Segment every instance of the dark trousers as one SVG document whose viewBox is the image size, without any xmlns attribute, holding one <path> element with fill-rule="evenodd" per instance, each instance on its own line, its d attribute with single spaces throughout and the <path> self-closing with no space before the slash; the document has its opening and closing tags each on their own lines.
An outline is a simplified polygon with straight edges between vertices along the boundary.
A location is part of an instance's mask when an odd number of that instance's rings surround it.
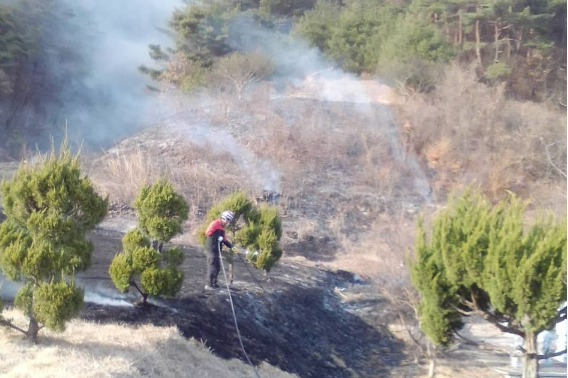
<svg viewBox="0 0 568 378">
<path fill-rule="evenodd" d="M 217 284 L 217 280 L 220 269 L 220 262 L 219 257 L 220 256 L 209 253 L 207 256 L 207 274 L 208 284 L 210 285 Z"/>
</svg>

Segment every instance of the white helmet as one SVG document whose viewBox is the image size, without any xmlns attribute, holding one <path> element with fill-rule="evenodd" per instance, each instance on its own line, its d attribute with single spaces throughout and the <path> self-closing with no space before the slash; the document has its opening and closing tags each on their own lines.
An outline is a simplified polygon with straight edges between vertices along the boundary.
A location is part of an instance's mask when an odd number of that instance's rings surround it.
<svg viewBox="0 0 568 378">
<path fill-rule="evenodd" d="M 220 218 L 227 221 L 229 223 L 233 221 L 234 217 L 234 213 L 230 210 L 225 210 L 227 211 L 223 211 Z"/>
</svg>

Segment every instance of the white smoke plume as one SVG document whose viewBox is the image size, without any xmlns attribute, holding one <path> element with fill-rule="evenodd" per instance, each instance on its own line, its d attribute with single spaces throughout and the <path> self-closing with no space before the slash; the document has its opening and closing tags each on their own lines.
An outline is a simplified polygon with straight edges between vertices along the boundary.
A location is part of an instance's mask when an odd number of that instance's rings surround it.
<svg viewBox="0 0 568 378">
<path fill-rule="evenodd" d="M 354 110 L 366 115 L 371 119 L 371 127 L 378 127 L 383 128 L 390 144 L 393 157 L 407 166 L 412 170 L 414 177 L 414 186 L 417 193 L 426 199 L 430 199 L 431 190 L 425 173 L 416 160 L 410 156 L 405 156 L 398 133 L 398 128 L 388 103 L 385 99 L 381 88 L 387 89 L 379 80 L 363 80 L 334 66 L 334 63 L 327 60 L 317 48 L 310 47 L 306 42 L 296 37 L 263 28 L 246 17 L 238 17 L 233 23 L 231 30 L 231 41 L 233 48 L 246 52 L 258 51 L 271 58 L 277 69 L 276 80 L 283 80 L 292 85 L 300 87 L 300 93 L 296 96 L 314 99 L 321 101 L 351 103 Z"/>
<path fill-rule="evenodd" d="M 73 63 L 81 67 L 68 67 L 60 60 L 51 62 L 51 74 L 68 82 L 62 89 L 63 108 L 59 110 L 51 109 L 67 121 L 70 136 L 77 141 L 84 140 L 93 144 L 104 144 L 125 136 L 152 123 L 160 116 L 155 94 L 146 87 L 152 84 L 151 79 L 138 70 L 139 65 L 151 65 L 153 62 L 149 55 L 149 44 L 168 46 L 174 42 L 163 30 L 167 28 L 175 8 L 183 5 L 183 0 L 146 0 L 142 1 L 122 0 L 105 1 L 93 0 L 61 0 L 67 10 L 65 17 L 65 25 L 61 27 L 61 34 L 53 37 L 62 39 L 75 56 L 81 57 Z"/>
<path fill-rule="evenodd" d="M 105 306 L 126 307 L 133 307 L 132 302 L 122 298 L 115 298 L 116 293 L 112 293 L 112 295 L 106 295 L 99 291 L 95 291 L 85 290 L 84 301 L 87 302 L 101 305 Z"/>
<path fill-rule="evenodd" d="M 164 124 L 180 133 L 183 137 L 192 143 L 200 145 L 205 145 L 213 150 L 230 154 L 241 170 L 256 188 L 258 190 L 280 191 L 280 174 L 270 161 L 258 157 L 239 142 L 237 138 L 225 130 L 213 127 L 204 122 L 194 122 L 188 123 L 178 116 L 172 119 L 166 120 Z"/>
</svg>

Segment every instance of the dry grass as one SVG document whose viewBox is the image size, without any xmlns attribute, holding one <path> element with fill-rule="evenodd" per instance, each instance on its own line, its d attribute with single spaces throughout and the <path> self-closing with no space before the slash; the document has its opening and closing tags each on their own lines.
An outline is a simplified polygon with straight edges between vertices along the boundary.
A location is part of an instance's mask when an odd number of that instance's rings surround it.
<svg viewBox="0 0 568 378">
<path fill-rule="evenodd" d="M 441 200 L 450 192 L 470 183 L 476 183 L 490 196 L 497 199 L 512 191 L 525 197 L 531 197 L 535 188 L 553 182 L 559 184 L 561 192 L 566 193 L 565 177 L 554 165 L 566 170 L 566 111 L 544 103 L 520 102 L 507 98 L 503 87 L 490 87 L 479 83 L 473 71 L 457 66 L 452 66 L 447 70 L 444 79 L 438 84 L 435 94 L 415 95 L 406 99 L 399 109 L 400 118 L 406 121 L 406 134 L 411 146 L 410 150 L 429 166 L 432 185 Z M 555 206 L 565 207 L 565 199 Z"/>
<path fill-rule="evenodd" d="M 441 353 L 437 353 L 436 359 L 435 378 L 453 378 L 457 377 L 474 378 L 501 378 L 504 376 L 495 370 L 495 368 L 505 369 L 508 361 L 502 357 L 496 356 L 494 351 L 469 348 L 458 348 L 454 350 L 447 350 Z M 415 340 L 420 340 L 421 343 L 425 341 L 425 337 L 417 329 L 417 325 L 395 323 L 391 323 L 387 327 L 394 337 L 406 343 L 408 347 L 407 352 L 409 361 L 412 356 L 413 362 L 408 361 L 404 373 L 399 375 L 406 377 L 415 377 L 426 378 L 428 375 L 429 361 L 425 354 L 425 350 L 421 351 L 416 345 Z M 408 335 L 408 327 L 411 327 L 414 340 Z M 495 334 L 495 328 L 491 334 Z"/>
<path fill-rule="evenodd" d="M 211 378 L 250 377 L 255 376 L 251 367 L 238 360 L 224 360 L 215 356 L 201 343 L 183 338 L 175 327 L 163 328 L 148 325 L 139 327 L 120 325 L 103 325 L 74 320 L 69 323 L 65 332 L 60 334 L 42 330 L 39 344 L 35 345 L 23 339 L 20 334 L 4 329 L 0 331 L 0 377 L 84 377 L 207 377 Z M 259 373 L 266 377 L 296 377 L 263 363 L 259 368 Z M 20 322 L 25 321 L 19 311 L 7 310 L 4 315 Z"/>
<path fill-rule="evenodd" d="M 400 213 L 397 217 L 384 214 L 380 216 L 374 221 L 361 226 L 365 227 L 365 231 L 355 239 L 350 239 L 345 237 L 341 238 L 341 250 L 344 252 L 339 254 L 333 262 L 325 264 L 330 268 L 347 270 L 371 279 L 384 285 L 395 286 L 408 282 L 408 269 L 406 260 L 414 243 L 414 232 L 415 224 L 410 214 Z"/>
<path fill-rule="evenodd" d="M 417 95 L 398 102 L 401 130 L 395 129 L 389 109 L 358 104 L 305 100 L 290 97 L 272 101 L 269 85 L 265 83 L 250 90 L 241 102 L 224 95 L 202 108 L 180 113 L 166 123 L 123 142 L 89 167 L 89 172 L 97 187 L 114 201 L 130 204 L 140 186 L 161 176 L 170 178 L 189 204 L 191 211 L 187 227 L 193 231 L 202 220 L 203 215 L 214 202 L 234 190 L 244 190 L 253 197 L 258 195 L 268 174 L 275 173 L 274 188 L 282 193 L 280 204 L 284 220 L 284 248 L 311 238 L 331 236 L 333 242 L 321 245 L 321 249 L 336 248 L 333 252 L 315 251 L 317 255 L 328 256 L 340 251 L 332 266 L 388 281 L 406 277 L 405 254 L 412 249 L 415 213 L 406 213 L 408 203 L 418 204 L 417 169 L 427 176 L 436 198 L 443 201 L 447 193 L 471 183 L 479 184 L 487 194 L 497 199 L 509 190 L 531 198 L 534 204 L 564 209 L 566 201 L 566 182 L 548 161 L 544 146 L 548 145 L 550 157 L 561 167 L 566 155 L 566 116 L 542 104 L 520 103 L 507 99 L 501 88 L 490 88 L 479 83 L 472 72 L 453 66 L 430 97 Z M 243 162 L 242 150 L 247 152 L 248 160 Z"/>
<path fill-rule="evenodd" d="M 89 174 L 99 191 L 109 196 L 113 202 L 129 204 L 142 186 L 160 177 L 169 177 L 189 204 L 191 211 L 188 226 L 192 228 L 201 221 L 202 215 L 215 201 L 234 190 L 244 190 L 254 196 L 264 189 L 263 184 L 269 181 L 265 176 L 274 173 L 274 189 L 283 193 L 280 204 L 286 217 L 284 227 L 302 237 L 327 235 L 326 219 L 342 218 L 344 234 L 363 213 L 371 220 L 387 208 L 395 189 L 407 174 L 393 155 L 398 148 L 389 136 L 391 125 L 382 123 L 374 109 L 367 105 L 353 110 L 351 104 L 304 101 L 293 99 L 271 102 L 266 84 L 249 91 L 248 100 L 230 102 L 226 97 L 222 102 L 174 117 L 158 127 L 125 140 L 101 157 L 87 164 Z M 248 151 L 244 156 L 238 152 L 242 149 Z"/>
<path fill-rule="evenodd" d="M 150 155 L 138 149 L 124 152 L 114 148 L 112 152 L 107 152 L 93 164 L 100 165 L 91 171 L 91 177 L 99 191 L 104 195 L 110 196 L 114 201 L 122 203 L 130 203 L 135 197 L 141 188 L 149 184 L 156 179 L 161 176 L 160 170 L 154 163 Z"/>
<path fill-rule="evenodd" d="M 166 133 L 162 127 L 148 130 L 133 138 L 124 141 L 93 161 L 85 160 L 86 169 L 98 190 L 103 194 L 109 196 L 111 201 L 123 204 L 131 204 L 141 188 L 161 178 L 170 179 L 178 191 L 184 195 L 193 212 L 190 216 L 202 210 L 226 193 L 237 188 L 244 182 L 238 174 L 239 170 L 238 164 L 225 152 L 209 148 L 204 144 L 192 143 L 191 138 L 186 138 L 181 134 L 172 134 L 172 130 Z"/>
</svg>

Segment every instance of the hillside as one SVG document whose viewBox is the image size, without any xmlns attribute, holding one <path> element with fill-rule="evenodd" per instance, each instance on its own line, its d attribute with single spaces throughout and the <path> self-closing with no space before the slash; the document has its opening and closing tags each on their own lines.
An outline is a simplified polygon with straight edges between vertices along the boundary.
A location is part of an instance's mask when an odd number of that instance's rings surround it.
<svg viewBox="0 0 568 378">
<path fill-rule="evenodd" d="M 89 226 L 88 238 L 95 245 L 91 267 L 75 278 L 85 289 L 85 306 L 62 335 L 41 330 L 39 345 L 28 344 L 8 329 L 0 329 L 0 376 L 107 376 L 151 376 L 242 377 L 254 375 L 239 345 L 227 290 L 204 291 L 205 260 L 198 233 L 213 206 L 228 195 L 241 191 L 257 206 L 269 204 L 274 230 L 249 227 L 251 238 L 262 239 L 280 259 L 268 275 L 237 259 L 236 279 L 231 288 L 244 346 L 262 377 L 426 377 L 429 363 L 440 377 L 497 378 L 519 352 L 513 342 L 478 317 L 483 311 L 494 323 L 506 321 L 527 342 L 524 357 L 536 374 L 535 335 L 567 315 L 556 306 L 564 301 L 566 241 L 564 231 L 545 248 L 532 242 L 553 229 L 555 220 L 567 218 L 566 0 L 423 1 L 328 0 L 161 0 L 100 2 L 96 0 L 0 0 L 0 182 L 11 177 L 20 165 L 31 166 L 64 139 L 71 152 L 80 151 L 80 172 L 89 178 L 88 193 L 69 206 L 59 205 L 76 193 L 60 170 L 32 190 L 24 183 L 12 198 L 4 184 L 0 200 L 0 223 L 6 219 L 1 206 L 34 216 L 1 224 L 0 265 L 7 277 L 29 264 L 34 282 L 27 294 L 14 299 L 18 283 L 7 282 L 0 269 L 0 314 L 25 324 L 13 302 L 55 309 L 55 300 L 73 294 L 73 317 L 79 312 L 82 292 L 69 283 L 77 271 L 90 265 L 90 248 L 79 226 Z M 150 298 L 148 306 L 139 307 L 135 293 L 119 293 L 109 278 L 109 265 L 121 248 L 121 238 L 137 224 L 133 201 L 141 189 L 161 179 L 171 182 L 176 194 L 175 216 L 182 233 L 168 242 L 184 251 L 183 288 L 171 299 Z M 471 189 L 484 197 L 483 209 L 498 209 L 489 218 L 464 205 L 454 228 L 436 228 L 438 216 L 455 206 L 451 199 Z M 511 228 L 496 204 L 514 195 L 526 204 Z M 180 281 L 177 256 L 162 254 L 152 249 L 148 263 L 169 263 L 172 291 Z M 134 257 L 127 252 L 112 270 L 128 283 Z M 538 331 L 525 325 L 542 306 L 557 318 L 540 320 Z M 51 292 L 55 283 L 68 288 L 42 302 L 32 291 L 44 287 Z M 70 212 L 81 217 L 98 208 L 96 222 L 71 221 Z M 542 371 L 567 372 L 543 358 Z M 166 271 L 153 269 L 145 279 L 159 277 Z M 86 196 L 99 206 L 79 207 Z M 530 228 L 546 216 L 551 215 L 544 227 Z M 460 282 L 463 271 L 477 280 Z M 503 288 L 517 292 L 511 300 Z M 38 330 L 33 316 L 29 327 Z M 478 240 L 470 243 L 469 230 Z M 554 302 L 546 294 L 554 289 Z"/>
<path fill-rule="evenodd" d="M 5 377 L 87 377 L 174 377 L 187 376 L 217 378 L 250 376 L 252 372 L 251 368 L 238 360 L 225 360 L 212 354 L 206 345 L 195 340 L 187 340 L 181 336 L 178 329 L 174 327 L 158 327 L 150 325 L 131 326 L 123 324 L 100 324 L 79 320 L 75 320 L 68 324 L 66 332 L 62 334 L 46 331 L 39 345 L 30 345 L 26 342 L 22 342 L 21 337 L 15 333 L 5 332 L 0 333 L 0 376 Z M 295 377 L 263 363 L 257 370 L 264 376 L 278 378 Z M 7 311 L 6 315 L 18 321 L 25 321 L 18 311 Z"/>
</svg>

